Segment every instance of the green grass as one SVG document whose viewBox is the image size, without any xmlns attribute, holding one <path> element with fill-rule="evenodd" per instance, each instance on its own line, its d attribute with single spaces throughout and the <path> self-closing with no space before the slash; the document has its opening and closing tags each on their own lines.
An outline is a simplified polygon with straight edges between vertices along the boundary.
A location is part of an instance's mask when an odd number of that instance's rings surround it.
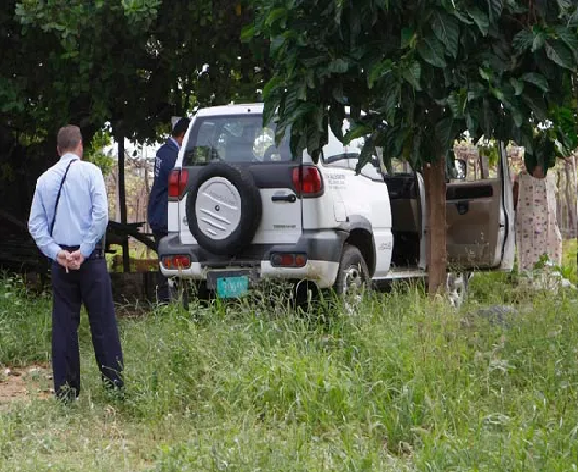
<svg viewBox="0 0 578 472">
<path fill-rule="evenodd" d="M 536 293 L 530 298 L 515 293 L 506 274 L 488 274 L 477 277 L 475 289 L 486 297 L 479 303 L 472 302 L 457 313 L 441 301 L 427 300 L 418 290 L 381 295 L 366 301 L 356 316 L 326 312 L 323 319 L 295 315 L 281 306 L 274 308 L 261 302 L 216 306 L 207 310 L 193 305 L 188 313 L 177 307 L 160 308 L 142 318 L 122 318 L 120 324 L 126 367 L 126 399 L 110 397 L 100 386 L 85 316 L 81 324 L 82 390 L 80 402 L 66 408 L 52 399 L 14 402 L 0 410 L 0 470 L 5 471 L 283 471 L 571 471 L 578 465 L 578 304 L 574 292 Z M 17 281 L 0 280 L 0 364 L 16 365 L 48 360 L 50 350 L 50 299 L 31 297 Z M 517 303 L 518 313 L 507 316 L 499 323 L 473 313 L 485 304 L 503 302 L 505 296 Z"/>
<path fill-rule="evenodd" d="M 576 238 L 571 240 L 564 240 L 564 248 L 562 262 L 562 273 L 569 281 L 578 286 L 578 263 L 577 259 L 578 251 L 578 246 Z"/>
</svg>

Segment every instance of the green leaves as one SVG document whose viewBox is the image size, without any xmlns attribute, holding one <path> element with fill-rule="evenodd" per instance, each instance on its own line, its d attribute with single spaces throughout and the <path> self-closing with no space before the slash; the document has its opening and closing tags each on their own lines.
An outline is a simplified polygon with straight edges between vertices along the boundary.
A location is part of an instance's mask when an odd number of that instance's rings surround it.
<svg viewBox="0 0 578 472">
<path fill-rule="evenodd" d="M 547 35 L 542 31 L 537 31 L 534 35 L 532 46 L 532 52 L 535 52 L 543 47 L 545 43 Z"/>
<path fill-rule="evenodd" d="M 387 60 L 383 61 L 374 63 L 367 77 L 368 88 L 372 89 L 377 80 L 382 78 L 386 75 L 390 73 L 393 65 L 391 60 Z"/>
<path fill-rule="evenodd" d="M 374 136 L 370 136 L 366 138 L 356 165 L 356 172 L 360 172 L 365 165 L 370 162 L 375 153 Z"/>
<path fill-rule="evenodd" d="M 343 141 L 343 124 L 345 116 L 345 110 L 344 106 L 340 105 L 332 105 L 329 110 L 329 124 L 333 134 L 340 140 Z"/>
<path fill-rule="evenodd" d="M 417 61 L 413 61 L 408 67 L 402 70 L 402 74 L 405 80 L 412 85 L 412 87 L 418 91 L 422 90 L 421 89 L 420 81 L 421 79 L 421 64 Z"/>
<path fill-rule="evenodd" d="M 434 35 L 430 35 L 423 38 L 418 44 L 417 49 L 422 59 L 435 67 L 441 68 L 445 68 L 447 64 L 444 57 L 444 46 Z"/>
<path fill-rule="evenodd" d="M 530 83 L 536 86 L 546 93 L 549 89 L 547 80 L 542 74 L 531 72 L 529 72 L 522 75 L 522 80 L 526 82 Z"/>
<path fill-rule="evenodd" d="M 402 49 L 413 48 L 415 45 L 416 36 L 415 31 L 413 28 L 402 28 L 401 35 L 401 47 Z"/>
<path fill-rule="evenodd" d="M 387 88 L 385 95 L 382 107 L 381 107 L 384 111 L 384 115 L 385 119 L 391 127 L 396 124 L 396 116 L 397 106 L 399 105 L 401 92 L 401 86 L 398 82 L 390 84 L 392 85 Z"/>
<path fill-rule="evenodd" d="M 349 144 L 352 140 L 360 138 L 366 136 L 372 132 L 372 128 L 368 124 L 357 122 L 353 122 L 349 130 L 346 132 L 343 140 L 344 144 Z"/>
<path fill-rule="evenodd" d="M 567 151 L 566 155 L 575 150 L 578 146 L 578 130 L 576 124 L 575 112 L 571 107 L 564 105 L 553 107 L 551 115 L 553 122 L 557 123 L 558 131 L 558 139 Z"/>
<path fill-rule="evenodd" d="M 468 95 L 465 89 L 460 89 L 462 90 L 452 92 L 447 99 L 447 103 L 451 110 L 454 117 L 459 118 L 463 117 L 466 108 Z"/>
<path fill-rule="evenodd" d="M 571 103 L 571 75 L 578 61 L 578 33 L 570 27 L 575 8 L 569 4 L 538 2 L 528 18 L 527 5 L 518 0 L 494 0 L 421 2 L 360 0 L 354 4 L 343 0 L 303 1 L 269 0 L 260 2 L 262 9 L 257 16 L 256 33 L 274 41 L 278 34 L 291 34 L 291 39 L 277 50 L 273 67 L 274 94 L 266 88 L 265 101 L 279 106 L 279 120 L 281 127 L 292 123 L 292 142 L 311 147 L 317 142 L 310 127 L 313 117 L 310 112 L 296 114 L 296 110 L 306 106 L 321 107 L 334 134 L 341 138 L 342 106 L 347 103 L 352 109 L 352 129 L 342 139 L 347 142 L 353 136 L 371 136 L 373 143 L 383 147 L 386 161 L 392 156 L 403 156 L 417 165 L 446 154 L 456 136 L 467 128 L 474 137 L 514 139 L 532 146 L 532 125 L 551 118 L 554 101 L 562 100 Z M 286 27 L 281 31 L 278 18 L 273 27 L 263 28 L 259 18 L 277 17 L 276 9 L 286 9 Z M 376 119 L 361 116 L 361 110 L 375 113 Z M 315 16 L 311 14 L 312 5 L 321 6 Z M 387 122 L 387 129 L 377 129 L 379 122 Z"/>
<path fill-rule="evenodd" d="M 537 123 L 542 122 L 547 120 L 547 114 L 548 108 L 546 103 L 542 95 L 536 91 L 534 91 L 529 88 L 527 88 L 522 96 L 524 101 L 530 108 L 535 117 Z"/>
<path fill-rule="evenodd" d="M 167 130 L 171 115 L 184 115 L 195 107 L 239 101 L 256 101 L 256 89 L 263 89 L 269 74 L 267 59 L 263 60 L 269 49 L 259 31 L 247 3 L 234 0 L 215 3 L 209 0 L 117 0 L 113 1 L 49 0 L 45 1 L 9 0 L 0 6 L 0 37 L 6 30 L 12 39 L 5 44 L 1 58 L 0 77 L 25 77 L 27 82 L 17 100 L 28 104 L 24 113 L 12 106 L 5 119 L 14 124 L 15 129 L 22 128 L 20 123 L 33 122 L 40 133 L 51 130 L 65 119 L 81 124 L 88 141 L 93 132 L 110 121 L 116 129 L 121 121 L 128 138 L 153 139 Z M 295 39 L 291 36 L 283 36 L 279 32 L 281 50 Z M 276 13 L 272 26 L 279 28 L 284 18 Z M 240 40 L 242 26 L 246 26 L 242 39 L 251 42 L 251 47 Z M 276 92 L 268 96 L 279 98 L 283 88 L 276 88 Z"/>
<path fill-rule="evenodd" d="M 563 42 L 554 40 L 550 40 L 545 43 L 545 48 L 547 56 L 550 60 L 562 67 L 571 70 L 576 70 L 576 65 L 571 51 Z"/>
<path fill-rule="evenodd" d="M 468 13 L 478 27 L 483 36 L 487 35 L 489 27 L 489 22 L 488 15 L 478 8 L 473 6 L 468 9 Z"/>
<path fill-rule="evenodd" d="M 521 54 L 532 47 L 534 40 L 534 35 L 530 30 L 523 29 L 514 36 L 513 43 L 513 48 L 516 53 Z"/>
<path fill-rule="evenodd" d="M 265 20 L 265 25 L 270 26 L 279 21 L 279 26 L 284 29 L 286 22 L 287 10 L 282 7 L 280 8 L 276 8 L 270 11 L 267 16 Z"/>
<path fill-rule="evenodd" d="M 330 62 L 327 68 L 327 70 L 331 73 L 344 73 L 348 71 L 350 64 L 348 60 L 341 58 L 340 58 Z"/>
<path fill-rule="evenodd" d="M 489 14 L 489 18 L 491 22 L 497 21 L 500 17 L 501 16 L 504 5 L 504 0 L 488 0 Z"/>
<path fill-rule="evenodd" d="M 438 151 L 439 155 L 445 155 L 455 139 L 457 134 L 454 125 L 454 119 L 451 115 L 439 121 L 435 126 L 435 135 L 438 146 Z"/>
<path fill-rule="evenodd" d="M 578 33 L 575 28 L 559 27 L 555 29 L 555 36 L 567 45 L 575 56 L 578 54 Z"/>
<path fill-rule="evenodd" d="M 444 45 L 448 54 L 455 58 L 457 57 L 459 38 L 459 24 L 455 17 L 453 17 L 442 11 L 437 11 L 433 13 L 432 28 L 436 36 Z"/>
<path fill-rule="evenodd" d="M 514 78 L 510 78 L 510 83 L 514 89 L 514 92 L 516 96 L 520 95 L 523 91 L 524 87 L 524 85 L 522 81 Z"/>
</svg>

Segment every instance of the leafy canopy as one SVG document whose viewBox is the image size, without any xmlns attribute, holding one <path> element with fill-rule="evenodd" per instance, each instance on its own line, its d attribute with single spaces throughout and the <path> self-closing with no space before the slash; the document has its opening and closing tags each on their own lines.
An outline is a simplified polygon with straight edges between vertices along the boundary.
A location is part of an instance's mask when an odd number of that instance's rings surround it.
<svg viewBox="0 0 578 472">
<path fill-rule="evenodd" d="M 578 2 L 563 0 L 354 0 L 258 0 L 257 19 L 245 32 L 246 37 L 269 40 L 271 61 L 276 67 L 264 91 L 267 119 L 278 113 L 278 140 L 291 123 L 291 146 L 297 154 L 306 149 L 316 160 L 327 138 L 327 123 L 338 138 L 346 140 L 364 135 L 368 137 L 359 166 L 368 161 L 376 146 L 383 146 L 386 162 L 393 157 L 404 157 L 418 169 L 426 162 L 445 157 L 460 134 L 467 130 L 473 138 L 512 140 L 525 148 L 530 166 L 540 162 L 547 166 L 555 154 L 566 154 L 577 145 L 575 115 L 569 110 L 573 97 L 573 77 L 578 61 Z M 351 107 L 352 127 L 344 137 L 341 133 L 346 104 Z M 538 127 L 545 122 L 550 128 Z"/>
<path fill-rule="evenodd" d="M 35 0 L 5 0 L 0 7 L 0 37 L 5 47 L 0 58 L 0 125 L 20 133 L 29 131 L 31 122 L 41 139 L 52 136 L 61 124 L 72 121 L 78 124 L 91 135 L 107 122 L 112 123 L 114 132 L 121 128 L 126 137 L 142 140 L 157 138 L 160 124 L 168 125 L 171 115 L 181 115 L 199 105 L 228 103 L 231 99 L 254 98 L 257 85 L 262 79 L 262 72 L 255 71 L 256 63 L 249 54 L 249 47 L 240 42 L 241 26 L 252 19 L 252 11 L 246 7 L 247 0 L 118 0 L 54 0 L 39 2 Z"/>
</svg>

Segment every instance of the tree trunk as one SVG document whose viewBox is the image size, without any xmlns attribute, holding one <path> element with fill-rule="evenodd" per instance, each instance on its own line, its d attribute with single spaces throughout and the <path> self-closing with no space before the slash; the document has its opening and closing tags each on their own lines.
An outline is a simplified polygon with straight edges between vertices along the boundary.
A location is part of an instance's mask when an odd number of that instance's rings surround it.
<svg viewBox="0 0 578 472">
<path fill-rule="evenodd" d="M 121 219 L 121 223 L 123 226 L 127 224 L 127 210 L 126 203 L 125 180 L 125 161 L 124 138 L 124 133 L 120 132 L 116 137 L 118 144 L 118 190 Z M 124 272 L 130 272 L 130 267 L 129 240 L 128 236 L 124 236 L 122 243 L 123 269 Z"/>
<path fill-rule="evenodd" d="M 574 153 L 571 155 L 572 169 L 572 178 L 573 198 L 572 203 L 573 213 L 575 217 L 574 225 L 572 229 L 572 237 L 574 238 L 578 236 L 578 232 L 577 228 L 578 222 L 578 202 L 576 197 L 578 190 L 578 178 L 576 166 L 576 157 Z"/>
<path fill-rule="evenodd" d="M 572 169 L 571 170 L 572 162 L 569 160 L 565 160 L 565 175 L 566 179 L 565 186 L 566 202 L 568 219 L 566 227 L 567 231 L 565 237 L 569 239 L 575 237 L 573 228 L 575 227 L 576 223 L 576 218 L 574 200 L 574 196 L 575 194 L 573 186 Z M 561 215 L 556 215 L 558 219 Z"/>
<path fill-rule="evenodd" d="M 558 224 L 561 232 L 564 233 L 566 226 L 566 219 L 567 213 L 563 210 L 565 210 L 564 203 L 561 192 L 562 173 L 560 168 L 561 167 L 557 166 L 551 170 L 556 171 L 556 186 L 557 190 L 556 195 L 556 211 Z"/>
<path fill-rule="evenodd" d="M 119 182 L 119 177 L 118 166 L 117 164 L 117 169 L 113 172 L 115 172 L 115 179 L 116 183 L 115 192 L 115 221 L 120 222 L 121 220 L 120 206 L 119 189 L 120 185 Z"/>
<path fill-rule="evenodd" d="M 148 202 L 150 195 L 149 172 L 149 166 L 148 157 L 146 153 L 146 145 L 143 145 L 144 167 L 145 192 L 146 201 L 145 205 L 144 214 L 144 223 L 145 221 L 144 230 L 145 233 L 150 233 L 150 227 L 148 221 Z M 149 260 L 151 256 L 150 251 L 147 247 L 146 252 L 146 256 Z"/>
<path fill-rule="evenodd" d="M 568 208 L 568 234 L 565 236 L 569 239 L 572 239 L 576 237 L 576 221 L 577 217 L 576 212 L 576 187 L 574 184 L 574 156 L 565 161 L 566 179 L 566 205 Z M 559 214 L 557 218 L 561 218 Z M 560 224 L 559 220 L 557 224 Z"/>
<path fill-rule="evenodd" d="M 445 156 L 424 167 L 424 182 L 425 186 L 427 219 L 426 226 L 426 243 L 427 267 L 429 282 L 428 289 L 430 296 L 445 290 L 447 278 L 446 217 L 446 193 Z"/>
</svg>

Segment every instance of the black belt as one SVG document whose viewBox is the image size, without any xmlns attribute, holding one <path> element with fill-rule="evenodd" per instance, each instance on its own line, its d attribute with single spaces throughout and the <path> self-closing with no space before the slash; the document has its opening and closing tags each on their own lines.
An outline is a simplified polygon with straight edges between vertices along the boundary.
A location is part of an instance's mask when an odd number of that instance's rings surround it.
<svg viewBox="0 0 578 472">
<path fill-rule="evenodd" d="M 89 257 L 84 259 L 87 260 L 103 259 L 105 258 L 104 253 L 102 246 L 98 245 L 96 245 L 93 251 Z M 79 249 L 80 245 L 69 246 L 67 245 L 59 245 L 61 249 L 73 252 Z"/>
</svg>

